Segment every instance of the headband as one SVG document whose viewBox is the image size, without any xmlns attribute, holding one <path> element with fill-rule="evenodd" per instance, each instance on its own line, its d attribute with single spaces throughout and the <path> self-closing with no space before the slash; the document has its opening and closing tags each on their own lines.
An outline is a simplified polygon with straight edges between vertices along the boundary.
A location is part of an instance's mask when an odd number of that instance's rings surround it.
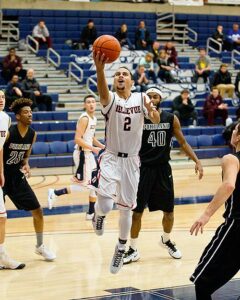
<svg viewBox="0 0 240 300">
<path fill-rule="evenodd" d="M 157 88 L 151 87 L 153 88 L 149 88 L 146 92 L 146 94 L 150 93 L 154 93 L 158 94 L 161 98 L 162 100 L 163 97 L 162 92 Z"/>
</svg>

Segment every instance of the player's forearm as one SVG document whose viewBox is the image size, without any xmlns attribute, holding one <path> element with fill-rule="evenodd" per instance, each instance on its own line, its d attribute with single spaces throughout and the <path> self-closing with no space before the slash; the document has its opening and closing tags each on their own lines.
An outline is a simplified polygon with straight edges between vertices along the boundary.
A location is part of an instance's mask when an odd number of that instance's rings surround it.
<svg viewBox="0 0 240 300">
<path fill-rule="evenodd" d="M 233 192 L 235 188 L 233 185 L 228 182 L 223 182 L 217 191 L 213 198 L 204 212 L 204 214 L 210 217 L 222 206 L 231 195 Z"/>
<path fill-rule="evenodd" d="M 198 158 L 193 150 L 190 145 L 186 142 L 182 144 L 181 143 L 181 147 L 182 149 L 188 157 L 196 163 L 199 161 Z"/>
<path fill-rule="evenodd" d="M 93 146 L 87 143 L 81 138 L 77 138 L 76 137 L 75 142 L 78 146 L 84 148 L 82 149 L 87 149 L 91 151 L 93 151 Z"/>
<path fill-rule="evenodd" d="M 153 111 L 149 112 L 149 119 L 150 119 L 152 123 L 156 124 L 160 123 L 160 115 L 158 111 L 156 110 L 157 111 Z"/>
<path fill-rule="evenodd" d="M 106 148 L 105 147 L 105 145 L 100 142 L 95 138 L 93 138 L 93 145 L 102 149 Z"/>
<path fill-rule="evenodd" d="M 100 101 L 102 105 L 106 106 L 109 102 L 109 90 L 105 76 L 104 71 L 105 70 L 97 70 L 97 87 L 100 98 Z"/>
</svg>

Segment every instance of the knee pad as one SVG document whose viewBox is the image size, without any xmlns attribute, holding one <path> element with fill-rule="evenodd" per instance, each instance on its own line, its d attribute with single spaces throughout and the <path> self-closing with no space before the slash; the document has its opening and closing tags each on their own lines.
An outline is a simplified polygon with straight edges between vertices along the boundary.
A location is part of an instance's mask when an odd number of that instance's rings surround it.
<svg viewBox="0 0 240 300">
<path fill-rule="evenodd" d="M 97 197 L 96 192 L 94 190 L 90 190 L 89 196 L 95 198 Z"/>
<path fill-rule="evenodd" d="M 97 200 L 97 201 L 95 205 L 95 210 L 98 215 L 105 215 L 111 211 L 113 207 L 113 201 L 110 197 L 106 197 L 99 194 L 98 193 Z"/>
</svg>

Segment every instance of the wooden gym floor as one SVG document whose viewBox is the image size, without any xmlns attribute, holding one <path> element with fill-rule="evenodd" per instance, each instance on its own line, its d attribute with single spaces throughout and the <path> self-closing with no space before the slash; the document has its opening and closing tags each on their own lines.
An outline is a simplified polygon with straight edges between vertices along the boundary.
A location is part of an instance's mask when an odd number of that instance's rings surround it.
<svg viewBox="0 0 240 300">
<path fill-rule="evenodd" d="M 189 229 L 193 222 L 200 214 L 206 205 L 195 196 L 208 196 L 214 194 L 218 185 L 221 181 L 221 171 L 219 166 L 204 167 L 205 176 L 200 182 L 197 178 L 193 168 L 174 168 L 173 172 L 176 198 L 191 197 L 188 205 L 175 205 L 175 223 L 172 237 L 183 254 L 183 258 L 179 260 L 171 259 L 166 250 L 161 248 L 158 244 L 162 230 L 161 225 L 161 212 L 150 213 L 146 210 L 143 221 L 138 247 L 141 257 L 140 261 L 124 266 L 118 274 L 114 275 L 110 274 L 109 267 L 118 234 L 118 211 L 112 211 L 107 217 L 105 234 L 100 238 L 93 233 L 91 222 L 84 219 L 88 201 L 88 192 L 78 193 L 63 196 L 58 198 L 57 207 L 51 211 L 52 215 L 45 215 L 45 230 L 44 243 L 57 253 L 57 259 L 53 262 L 46 262 L 34 253 L 35 241 L 31 217 L 22 217 L 22 211 L 16 212 L 12 204 L 8 199 L 6 204 L 8 213 L 6 246 L 10 255 L 14 258 L 27 264 L 24 270 L 5 270 L 0 272 L 1 300 L 61 300 L 78 299 L 86 297 L 93 299 L 121 299 L 128 300 L 142 299 L 146 300 L 159 299 L 177 299 L 186 300 L 195 299 L 193 289 L 189 278 L 195 267 L 202 251 L 212 236 L 216 228 L 223 220 L 221 216 L 223 209 L 218 212 L 209 223 L 203 235 L 196 236 L 190 236 Z M 72 183 L 70 182 L 71 175 L 50 175 L 46 176 L 32 176 L 29 180 L 43 207 L 47 207 L 47 194 L 48 188 L 60 188 Z M 232 281 L 222 293 L 217 295 L 214 299 L 237 299 L 240 290 L 238 281 Z M 44 209 L 46 214 L 50 213 L 48 209 Z M 235 278 L 240 278 L 239 273 Z"/>
</svg>

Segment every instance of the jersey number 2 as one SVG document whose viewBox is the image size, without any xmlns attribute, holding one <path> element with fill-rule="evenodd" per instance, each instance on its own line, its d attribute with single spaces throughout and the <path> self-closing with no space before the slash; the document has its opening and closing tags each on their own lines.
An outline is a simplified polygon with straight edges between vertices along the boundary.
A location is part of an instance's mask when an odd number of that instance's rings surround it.
<svg viewBox="0 0 240 300">
<path fill-rule="evenodd" d="M 125 117 L 124 126 L 124 131 L 130 131 L 131 129 L 131 118 L 129 117 Z"/>
</svg>

